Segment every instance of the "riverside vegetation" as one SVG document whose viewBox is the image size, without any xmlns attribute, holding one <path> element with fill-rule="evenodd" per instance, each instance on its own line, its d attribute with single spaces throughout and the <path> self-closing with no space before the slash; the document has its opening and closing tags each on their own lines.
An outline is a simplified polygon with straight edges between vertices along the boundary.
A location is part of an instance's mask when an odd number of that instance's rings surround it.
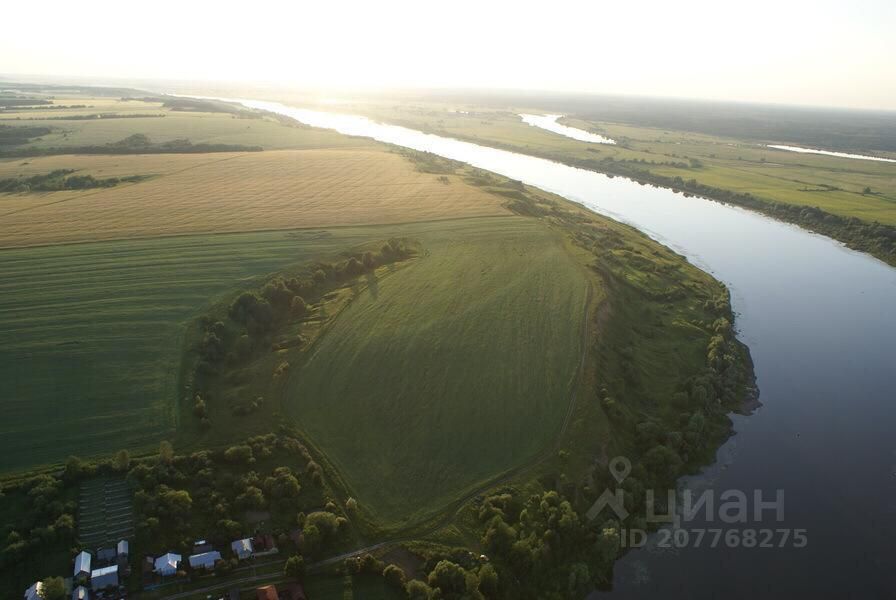
<svg viewBox="0 0 896 600">
<path fill-rule="evenodd" d="M 660 108 L 630 112 L 610 111 L 605 121 L 586 116 L 599 111 L 579 102 L 566 106 L 573 114 L 559 122 L 617 140 L 613 146 L 576 141 L 523 123 L 516 112 L 540 112 L 537 108 L 523 108 L 511 111 L 503 107 L 449 103 L 428 99 L 400 104 L 379 102 L 351 105 L 345 108 L 394 124 L 534 156 L 674 190 L 742 206 L 832 237 L 855 249 L 869 253 L 890 264 L 896 264 L 896 179 L 893 164 L 826 156 L 789 153 L 761 145 L 747 122 L 736 127 L 737 119 L 707 121 L 712 124 L 697 124 L 684 118 L 660 119 Z M 870 129 L 863 124 L 835 123 L 827 138 L 804 137 L 811 129 L 797 119 L 793 125 L 765 131 L 767 143 L 805 139 L 807 143 L 830 143 L 830 139 L 846 140 L 846 148 L 892 157 L 895 146 L 892 128 Z M 554 110 L 565 105 L 542 101 Z M 891 154 L 880 151 L 889 147 Z M 859 114 L 852 121 L 862 121 Z M 853 136 L 843 133 L 856 130 Z"/>
</svg>

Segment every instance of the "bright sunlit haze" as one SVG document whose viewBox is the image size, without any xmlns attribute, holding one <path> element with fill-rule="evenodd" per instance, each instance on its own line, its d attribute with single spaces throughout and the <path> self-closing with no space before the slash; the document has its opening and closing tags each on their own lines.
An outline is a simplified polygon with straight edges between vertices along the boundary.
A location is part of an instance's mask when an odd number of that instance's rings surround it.
<svg viewBox="0 0 896 600">
<path fill-rule="evenodd" d="M 613 3 L 609 2 L 459 2 L 432 4 L 399 0 L 386 2 L 294 3 L 259 2 L 225 5 L 218 2 L 162 2 L 125 11 L 120 3 L 95 0 L 77 3 L 13 3 L 5 8 L 6 22 L 24 25 L 6 29 L 0 43 L 0 77 L 79 75 L 82 81 L 157 79 L 236 82 L 322 88 L 497 88 L 681 97 L 896 110 L 896 76 L 891 62 L 896 53 L 896 4 L 885 0 L 772 2 L 722 3 L 709 1 Z M 26 24 L 40 22 L 40 36 Z"/>
</svg>

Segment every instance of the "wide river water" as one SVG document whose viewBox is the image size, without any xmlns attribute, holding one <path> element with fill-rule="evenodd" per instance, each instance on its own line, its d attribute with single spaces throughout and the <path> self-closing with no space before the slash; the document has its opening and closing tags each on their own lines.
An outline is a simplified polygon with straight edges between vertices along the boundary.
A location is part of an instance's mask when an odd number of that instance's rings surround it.
<svg viewBox="0 0 896 600">
<path fill-rule="evenodd" d="M 896 163 L 896 159 L 857 154 L 823 150 L 784 145 L 767 145 L 768 148 L 800 153 L 816 154 L 844 158 L 894 163 Z"/>
<path fill-rule="evenodd" d="M 682 483 L 696 489 L 743 491 L 751 500 L 758 489 L 767 501 L 783 490 L 783 521 L 778 522 L 775 511 L 763 511 L 761 520 L 738 525 L 743 528 L 805 529 L 806 547 L 731 548 L 723 541 L 713 548 L 707 540 L 675 550 L 658 547 L 656 535 L 648 547 L 630 552 L 617 564 L 612 598 L 896 598 L 896 317 L 896 271 L 872 257 L 847 249 L 832 240 L 742 209 L 532 157 L 374 122 L 365 118 L 294 108 L 271 102 L 241 100 L 247 106 L 283 114 L 304 123 L 441 155 L 557 193 L 598 212 L 632 225 L 681 254 L 725 283 L 730 288 L 741 339 L 751 347 L 763 406 L 750 417 L 734 416 L 736 434 L 719 450 L 716 464 Z M 717 522 L 687 524 L 690 529 L 730 527 Z"/>
</svg>

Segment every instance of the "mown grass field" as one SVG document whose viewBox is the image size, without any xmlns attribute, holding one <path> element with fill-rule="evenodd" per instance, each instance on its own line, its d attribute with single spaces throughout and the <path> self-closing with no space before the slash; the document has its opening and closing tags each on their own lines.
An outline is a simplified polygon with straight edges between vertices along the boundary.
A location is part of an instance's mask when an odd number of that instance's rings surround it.
<svg viewBox="0 0 896 600">
<path fill-rule="evenodd" d="M 404 285 L 416 290 L 405 299 L 423 305 L 442 296 L 484 311 L 483 303 L 494 295 L 495 310 L 512 298 L 527 302 L 525 310 L 549 309 L 563 280 L 575 277 L 568 262 L 551 267 L 557 270 L 553 298 L 536 288 L 520 288 L 530 272 L 532 282 L 541 282 L 538 272 L 564 256 L 541 229 L 516 216 L 398 225 L 179 237 L 4 250 L 0 270 L 0 391 L 5 416 L 2 431 L 0 470 L 11 471 L 62 460 L 69 455 L 107 455 L 121 448 L 149 448 L 165 437 L 173 438 L 179 416 L 177 388 L 185 327 L 215 298 L 229 295 L 259 277 L 292 265 L 392 235 L 413 235 L 434 247 L 418 280 L 399 273 L 383 282 L 382 289 L 397 295 Z M 458 289 L 455 294 L 432 295 L 426 290 L 437 284 L 440 268 L 447 279 L 440 285 Z M 237 423 L 225 440 L 243 437 L 256 428 Z M 350 313 L 336 322 L 364 328 L 363 316 Z M 495 234 L 501 242 L 490 248 L 481 238 Z M 539 257 L 536 249 L 547 243 L 553 250 Z M 517 284 L 504 288 L 499 277 L 512 278 Z M 189 445 L 192 427 L 178 438 Z M 440 316 L 444 306 L 433 308 L 432 319 Z M 506 356 L 494 355 L 495 364 L 506 362 Z M 396 319 L 417 317 L 395 313 Z M 480 319 L 495 317 L 479 312 Z"/>
<path fill-rule="evenodd" d="M 738 192 L 747 192 L 764 199 L 798 205 L 816 206 L 838 215 L 896 225 L 896 164 L 796 153 L 766 148 L 756 142 L 685 132 L 569 118 L 560 119 L 562 123 L 601 134 L 621 142 L 614 146 L 582 142 L 522 123 L 516 112 L 544 113 L 536 108 L 520 108 L 518 112 L 432 103 L 412 103 L 403 105 L 357 104 L 341 109 L 360 112 L 381 120 L 442 135 L 557 159 L 635 161 L 655 174 L 696 180 L 700 183 Z M 700 161 L 699 167 L 688 166 L 692 158 Z M 872 193 L 862 193 L 870 186 Z"/>
<path fill-rule="evenodd" d="M 336 149 L 178 155 L 104 156 L 59 156 L 0 162 L 0 177 L 64 168 L 79 168 L 106 178 L 112 174 L 155 175 L 148 180 L 107 189 L 0 195 L 0 216 L 5 224 L 0 231 L 0 247 L 6 247 L 209 232 L 227 232 L 344 225 L 391 223 L 501 214 L 506 214 L 498 197 L 468 185 L 455 176 L 421 173 L 404 157 L 380 148 Z"/>
<path fill-rule="evenodd" d="M 157 444 L 159 439 L 171 435 L 175 427 L 177 388 L 184 328 L 188 320 L 217 295 L 234 289 L 250 278 L 273 271 L 283 266 L 360 243 L 371 234 L 363 229 L 345 228 L 332 232 L 312 231 L 200 236 L 4 250 L 0 262 L 0 402 L 4 416 L 0 431 L 0 472 L 64 460 L 67 455 L 108 455 L 123 447 L 138 449 Z"/>
<path fill-rule="evenodd" d="M 515 217 L 472 222 L 462 227 L 433 228 L 419 236 L 426 254 L 365 292 L 344 310 L 314 348 L 303 367 L 292 375 L 284 409 L 335 464 L 362 506 L 385 523 L 402 524 L 438 509 L 474 485 L 531 460 L 556 438 L 570 400 L 571 384 L 581 358 L 588 281 L 561 236 L 531 219 Z"/>
</svg>

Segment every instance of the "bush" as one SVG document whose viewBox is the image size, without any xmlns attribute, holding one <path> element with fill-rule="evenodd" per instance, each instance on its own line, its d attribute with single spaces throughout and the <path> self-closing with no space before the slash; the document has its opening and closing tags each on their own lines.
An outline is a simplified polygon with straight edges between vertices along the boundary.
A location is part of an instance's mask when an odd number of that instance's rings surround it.
<svg viewBox="0 0 896 600">
<path fill-rule="evenodd" d="M 65 596 L 65 585 L 62 577 L 51 577 L 43 580 L 43 588 L 41 596 L 44 600 L 62 600 Z"/>
<path fill-rule="evenodd" d="M 198 418 L 202 419 L 207 417 L 207 408 L 206 403 L 202 397 L 197 393 L 194 400 L 193 415 Z"/>
<path fill-rule="evenodd" d="M 237 497 L 236 501 L 239 506 L 245 509 L 260 509 L 265 507 L 266 503 L 265 497 L 263 491 L 255 486 L 248 486 L 244 492 Z"/>
<path fill-rule="evenodd" d="M 305 562 L 303 557 L 299 555 L 296 555 L 289 558 L 286 562 L 284 569 L 285 576 L 292 578 L 300 582 L 304 578 L 306 570 Z"/>
<path fill-rule="evenodd" d="M 430 600 L 433 596 L 433 590 L 424 582 L 417 580 L 412 580 L 404 587 L 409 600 Z"/>
<path fill-rule="evenodd" d="M 247 445 L 237 445 L 229 448 L 225 451 L 224 456 L 225 460 L 232 463 L 238 463 L 247 464 L 254 458 L 252 448 Z"/>
<path fill-rule="evenodd" d="M 403 589 L 406 583 L 406 576 L 404 571 L 399 567 L 393 564 L 388 564 L 382 572 L 382 575 L 387 584 L 396 588 Z"/>
</svg>

